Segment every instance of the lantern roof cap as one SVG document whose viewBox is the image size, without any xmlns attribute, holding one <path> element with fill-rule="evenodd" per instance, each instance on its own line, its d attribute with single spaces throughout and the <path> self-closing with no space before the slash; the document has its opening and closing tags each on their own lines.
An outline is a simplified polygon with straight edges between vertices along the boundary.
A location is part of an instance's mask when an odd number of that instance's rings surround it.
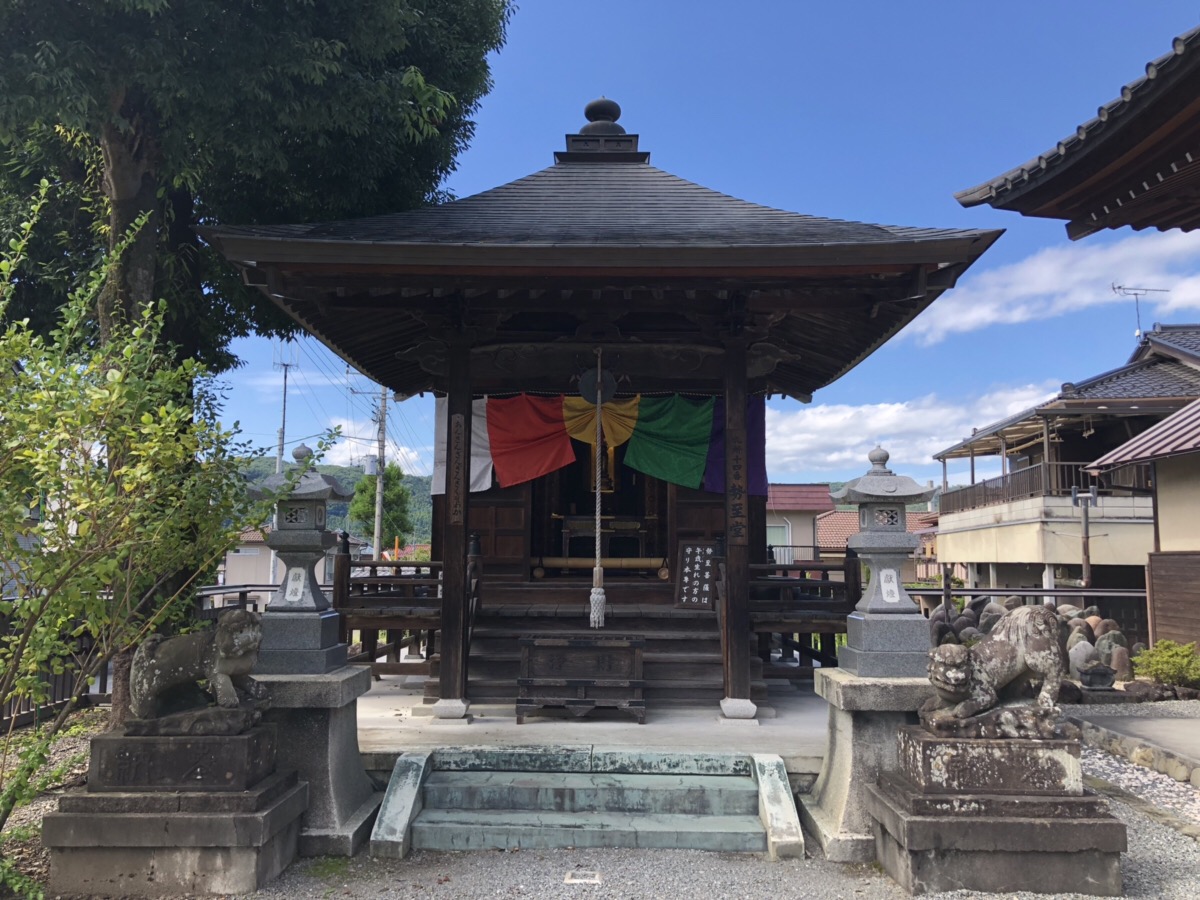
<svg viewBox="0 0 1200 900">
<path fill-rule="evenodd" d="M 314 469 L 310 469 L 300 476 L 293 488 L 283 499 L 292 500 L 347 500 L 353 497 L 354 491 L 346 491 L 338 481 L 330 476 L 319 473 Z M 262 494 L 278 491 L 287 485 L 290 473 L 286 470 L 269 476 L 262 483 L 261 490 Z M 306 465 L 313 455 L 313 451 L 302 443 L 292 453 L 296 466 Z"/>
<path fill-rule="evenodd" d="M 908 476 L 897 475 L 886 467 L 890 454 L 878 444 L 867 456 L 872 465 L 866 474 L 848 482 L 838 491 L 830 495 L 835 501 L 853 503 L 899 502 L 906 503 L 929 501 L 936 492 L 935 488 L 921 485 Z"/>
</svg>

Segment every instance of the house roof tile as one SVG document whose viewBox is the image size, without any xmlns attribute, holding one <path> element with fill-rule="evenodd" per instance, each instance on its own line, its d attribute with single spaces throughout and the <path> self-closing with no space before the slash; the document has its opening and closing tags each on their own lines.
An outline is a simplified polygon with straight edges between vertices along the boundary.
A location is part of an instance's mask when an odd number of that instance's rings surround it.
<svg viewBox="0 0 1200 900">
<path fill-rule="evenodd" d="M 767 503 L 768 510 L 786 511 L 791 510 L 814 511 L 826 511 L 835 509 L 828 484 L 779 484 L 773 483 L 769 485 Z"/>
<path fill-rule="evenodd" d="M 1116 448 L 1087 467 L 1088 471 L 1099 472 L 1115 469 L 1123 466 L 1176 456 L 1200 451 L 1200 400 L 1197 400 Z"/>
<path fill-rule="evenodd" d="M 860 531 L 858 510 L 835 510 L 818 515 L 816 519 L 818 548 L 822 551 L 840 552 L 845 551 L 847 540 Z M 906 516 L 906 530 L 910 533 L 916 533 L 929 527 L 928 512 L 907 511 Z"/>
</svg>

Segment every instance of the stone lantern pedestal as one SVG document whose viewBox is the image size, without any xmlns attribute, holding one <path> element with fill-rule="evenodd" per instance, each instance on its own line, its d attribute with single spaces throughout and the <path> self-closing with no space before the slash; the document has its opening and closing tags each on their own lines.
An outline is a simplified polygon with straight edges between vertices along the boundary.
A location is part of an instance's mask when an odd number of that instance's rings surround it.
<svg viewBox="0 0 1200 900">
<path fill-rule="evenodd" d="M 291 493 L 278 502 L 277 525 L 266 541 L 286 567 L 280 586 L 262 618 L 263 640 L 254 677 L 268 688 L 271 706 L 265 718 L 277 727 L 279 765 L 297 770 L 309 786 L 309 804 L 299 836 L 299 854 L 353 856 L 366 842 L 382 799 L 363 768 L 357 740 L 357 698 L 371 689 L 370 667 L 346 666 L 347 646 L 338 640 L 339 614 L 332 608 L 314 573 L 337 537 L 326 529 L 326 501 L 350 498 L 333 479 L 309 471 L 296 482 Z M 283 486 L 285 477 L 277 474 L 266 482 L 267 489 Z M 302 444 L 293 455 L 301 463 L 312 455 Z"/>
<path fill-rule="evenodd" d="M 873 822 L 868 812 L 868 787 L 897 765 L 896 732 L 902 726 L 916 723 L 916 711 L 934 692 L 926 676 L 929 633 L 927 621 L 904 589 L 900 572 L 919 541 L 906 531 L 906 504 L 928 500 L 933 492 L 887 469 L 888 452 L 877 447 L 869 456 L 873 468 L 865 475 L 848 483 L 833 499 L 859 503 L 861 531 L 847 542 L 870 570 L 870 581 L 855 610 L 847 619 L 847 644 L 838 652 L 839 667 L 814 671 L 814 690 L 830 704 L 825 761 L 811 793 L 798 798 L 801 817 L 831 862 L 871 862 L 876 856 Z"/>
</svg>

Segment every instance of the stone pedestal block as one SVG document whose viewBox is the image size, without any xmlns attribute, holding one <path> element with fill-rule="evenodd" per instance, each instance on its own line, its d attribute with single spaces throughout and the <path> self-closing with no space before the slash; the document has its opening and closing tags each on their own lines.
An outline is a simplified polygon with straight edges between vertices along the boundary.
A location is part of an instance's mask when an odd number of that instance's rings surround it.
<svg viewBox="0 0 1200 900">
<path fill-rule="evenodd" d="M 877 859 L 888 874 L 910 893 L 962 890 L 1003 893 L 1020 891 L 1118 896 L 1123 893 L 1119 854 L 1126 849 L 1126 826 L 1109 814 L 1106 800 L 1084 791 L 1079 776 L 1079 742 L 1048 740 L 945 739 L 923 734 L 920 728 L 902 728 L 898 736 L 900 771 L 886 773 L 867 790 L 866 807 L 871 818 Z"/>
<path fill-rule="evenodd" d="M 875 841 L 865 803 L 867 787 L 875 782 L 882 771 L 896 768 L 896 729 L 916 720 L 915 712 L 934 690 L 926 678 L 864 678 L 841 669 L 820 669 L 814 673 L 815 691 L 829 702 L 829 721 L 825 760 L 811 793 L 798 797 L 801 818 L 830 860 L 840 862 L 869 862 L 875 858 Z"/>
<path fill-rule="evenodd" d="M 1083 794 L 1080 741 L 1075 740 L 991 739 L 942 738 L 932 735 L 919 725 L 900 728 L 897 736 L 901 774 L 918 789 L 926 793 L 970 794 L 975 793 L 1062 796 L 1078 796 Z"/>
<path fill-rule="evenodd" d="M 345 666 L 347 658 L 347 645 L 338 642 L 339 614 L 332 610 L 309 612 L 269 611 L 262 618 L 263 639 L 254 671 L 256 677 L 261 674 L 324 674 Z"/>
<path fill-rule="evenodd" d="M 307 804 L 307 785 L 298 781 L 294 772 L 270 775 L 249 791 L 183 791 L 164 789 L 70 793 L 61 797 L 58 811 L 44 816 L 42 841 L 50 854 L 50 892 L 91 896 L 159 896 L 186 893 L 251 893 L 279 875 L 296 856 L 301 818 Z"/>
<path fill-rule="evenodd" d="M 362 764 L 357 738 L 357 698 L 371 688 L 370 668 L 351 666 L 320 675 L 255 675 L 256 679 L 268 688 L 271 707 L 265 718 L 278 729 L 279 766 L 298 769 L 301 778 L 309 782 L 309 808 L 305 815 L 299 841 L 300 856 L 336 855 L 353 857 L 368 839 L 383 793 L 376 792 Z"/>
<path fill-rule="evenodd" d="M 907 598 L 905 612 L 888 614 L 857 611 L 847 617 L 847 643 L 838 652 L 838 666 L 864 678 L 924 678 L 927 672 L 929 644 L 929 623 Z"/>
<path fill-rule="evenodd" d="M 271 726 L 258 726 L 243 734 L 228 736 L 129 736 L 113 733 L 100 734 L 92 738 L 88 780 L 89 791 L 183 790 L 188 791 L 244 791 L 257 784 L 274 770 L 276 755 L 276 733 Z"/>
</svg>

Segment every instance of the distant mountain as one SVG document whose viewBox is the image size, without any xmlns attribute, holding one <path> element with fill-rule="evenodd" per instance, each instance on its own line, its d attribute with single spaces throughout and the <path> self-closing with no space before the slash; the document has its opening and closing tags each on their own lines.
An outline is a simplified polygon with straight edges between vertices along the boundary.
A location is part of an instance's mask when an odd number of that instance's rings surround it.
<svg viewBox="0 0 1200 900">
<path fill-rule="evenodd" d="M 429 543 L 431 539 L 431 521 L 432 505 L 430 492 L 431 476 L 406 475 L 403 481 L 409 492 L 410 514 L 414 527 L 413 543 Z M 318 464 L 315 468 L 318 473 L 334 477 L 346 492 L 353 492 L 355 486 L 364 476 L 360 467 Z M 275 459 L 266 457 L 244 460 L 244 471 L 250 484 L 258 485 L 275 472 Z M 348 501 L 328 503 L 327 523 L 330 530 L 342 530 L 347 528 Z M 371 535 L 354 535 L 370 541 Z"/>
</svg>

